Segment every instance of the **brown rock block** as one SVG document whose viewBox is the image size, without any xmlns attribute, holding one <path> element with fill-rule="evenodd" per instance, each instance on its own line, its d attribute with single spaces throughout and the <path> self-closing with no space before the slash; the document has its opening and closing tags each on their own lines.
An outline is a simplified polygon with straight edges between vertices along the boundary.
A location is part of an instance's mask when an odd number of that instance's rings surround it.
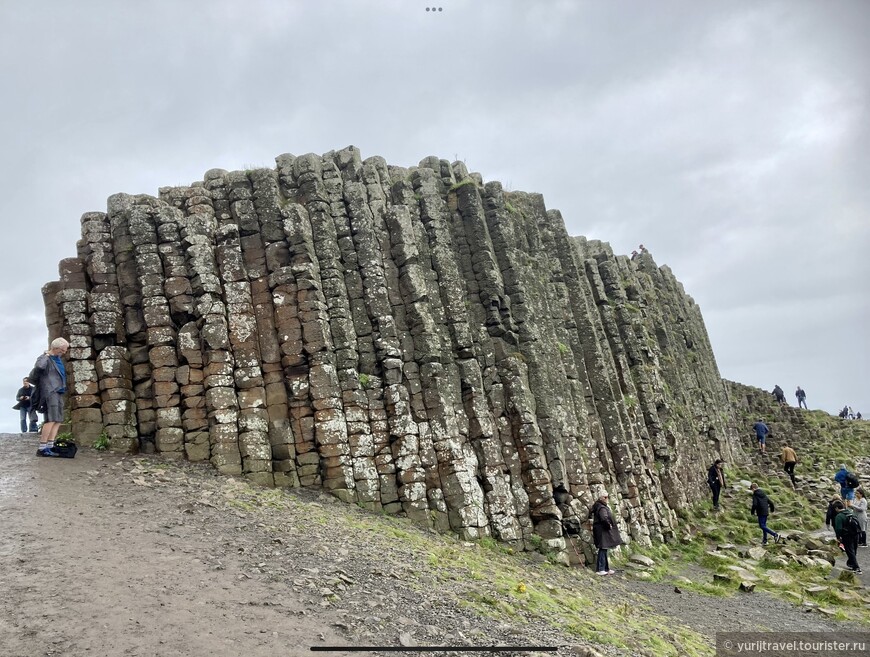
<svg viewBox="0 0 870 657">
<path fill-rule="evenodd" d="M 73 410 L 95 408 L 98 410 L 101 405 L 101 397 L 98 395 L 89 394 L 91 395 L 76 395 L 71 397 L 70 402 L 70 408 Z"/>
</svg>

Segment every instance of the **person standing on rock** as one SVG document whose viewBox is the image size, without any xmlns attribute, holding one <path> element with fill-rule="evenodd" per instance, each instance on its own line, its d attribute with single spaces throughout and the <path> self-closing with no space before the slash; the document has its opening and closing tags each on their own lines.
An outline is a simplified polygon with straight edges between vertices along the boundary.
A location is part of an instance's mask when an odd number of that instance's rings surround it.
<svg viewBox="0 0 870 657">
<path fill-rule="evenodd" d="M 32 405 L 32 396 L 35 391 L 28 378 L 24 377 L 22 386 L 18 391 L 16 397 L 17 402 L 16 406 L 20 413 L 20 419 L 21 433 L 28 433 L 28 417 L 29 419 L 29 432 L 37 432 L 38 417 L 36 410 Z"/>
<path fill-rule="evenodd" d="M 757 516 L 759 526 L 762 530 L 762 545 L 766 545 L 768 541 L 768 535 L 773 536 L 774 542 L 779 543 L 779 535 L 767 527 L 767 519 L 770 513 L 774 512 L 775 506 L 763 490 L 759 488 L 757 484 L 752 483 L 750 488 L 753 492 L 753 500 L 751 509 L 751 513 Z"/>
<path fill-rule="evenodd" d="M 786 441 L 786 443 L 782 449 L 781 458 L 784 465 L 784 469 L 790 478 L 793 487 L 796 488 L 796 480 L 794 470 L 797 461 L 797 457 L 795 452 Z"/>
<path fill-rule="evenodd" d="M 777 401 L 781 404 L 788 405 L 787 401 L 786 396 L 783 389 L 777 384 L 774 388 L 774 395 Z"/>
<path fill-rule="evenodd" d="M 39 396 L 45 408 L 45 420 L 43 424 L 39 447 L 37 451 L 37 456 L 57 456 L 53 449 L 54 440 L 64 419 L 64 405 L 63 396 L 66 392 L 66 370 L 61 358 L 67 351 L 69 347 L 69 342 L 63 338 L 59 337 L 52 341 L 48 350 L 37 359 L 34 369 L 39 373 Z"/>
<path fill-rule="evenodd" d="M 764 423 L 762 419 L 760 419 L 752 426 L 755 431 L 759 446 L 759 450 L 762 454 L 766 454 L 766 437 L 771 434 L 769 427 Z"/>
<path fill-rule="evenodd" d="M 808 410 L 806 402 L 806 394 L 804 390 L 799 386 L 798 386 L 796 390 L 795 395 L 798 401 L 798 406 L 799 408 L 803 407 L 804 409 Z"/>
<path fill-rule="evenodd" d="M 857 548 L 860 531 L 857 518 L 851 509 L 847 506 L 842 506 L 838 511 L 835 521 L 835 531 L 837 538 L 843 546 L 847 558 L 846 567 L 856 573 L 861 574 L 862 572 L 857 561 Z"/>
<path fill-rule="evenodd" d="M 617 547 L 623 543 L 622 539 L 608 504 L 609 496 L 605 490 L 599 497 L 590 510 L 590 515 L 592 519 L 592 530 L 595 547 L 598 549 L 596 569 L 596 575 L 613 575 L 616 571 L 609 569 L 608 550 Z"/>
<path fill-rule="evenodd" d="M 724 471 L 723 472 L 724 463 L 721 459 L 717 459 L 714 463 L 708 470 L 708 477 L 707 481 L 712 493 L 714 511 L 719 511 L 719 498 L 722 489 L 726 487 Z"/>
<path fill-rule="evenodd" d="M 867 528 L 868 518 L 867 513 L 868 503 L 865 497 L 863 488 L 858 488 L 855 492 L 855 499 L 852 503 L 851 507 L 855 516 L 858 520 L 860 527 L 860 533 L 858 543 L 858 547 L 867 547 Z"/>
</svg>

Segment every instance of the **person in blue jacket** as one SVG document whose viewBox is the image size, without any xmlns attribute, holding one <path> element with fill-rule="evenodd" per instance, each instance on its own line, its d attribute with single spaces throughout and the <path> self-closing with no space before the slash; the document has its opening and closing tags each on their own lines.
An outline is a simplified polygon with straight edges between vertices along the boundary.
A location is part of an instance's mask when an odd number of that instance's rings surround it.
<svg viewBox="0 0 870 657">
<path fill-rule="evenodd" d="M 840 485 L 841 489 L 841 496 L 843 500 L 853 500 L 855 488 L 857 488 L 857 483 L 854 481 L 855 475 L 849 472 L 845 464 L 841 464 L 840 468 L 834 476 L 834 481 Z"/>
<path fill-rule="evenodd" d="M 766 437 L 771 434 L 769 427 L 764 423 L 762 419 L 760 419 L 753 425 L 759 445 L 759 450 L 762 454 L 766 454 Z"/>
</svg>

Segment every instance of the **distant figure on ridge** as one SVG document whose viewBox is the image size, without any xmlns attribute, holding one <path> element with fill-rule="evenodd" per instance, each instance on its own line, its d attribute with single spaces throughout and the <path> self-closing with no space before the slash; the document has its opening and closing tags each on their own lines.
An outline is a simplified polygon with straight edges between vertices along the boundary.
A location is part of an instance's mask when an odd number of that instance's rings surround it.
<svg viewBox="0 0 870 657">
<path fill-rule="evenodd" d="M 845 464 L 841 464 L 839 469 L 832 479 L 841 486 L 841 497 L 845 501 L 854 499 L 854 491 L 860 485 L 860 481 L 856 475 L 848 470 Z"/>
<path fill-rule="evenodd" d="M 781 404 L 787 404 L 784 392 L 782 388 L 778 385 L 775 386 L 772 393 L 776 400 Z"/>
<path fill-rule="evenodd" d="M 719 498 L 722 489 L 726 487 L 725 477 L 723 469 L 724 463 L 721 459 L 717 459 L 714 463 L 708 470 L 708 477 L 707 481 L 712 491 L 713 508 L 714 512 L 719 510 Z"/>
<path fill-rule="evenodd" d="M 781 457 L 784 467 L 785 472 L 787 473 L 791 480 L 792 486 L 796 488 L 796 481 L 794 473 L 794 469 L 797 461 L 797 457 L 793 448 L 786 442 L 782 450 Z"/>
<path fill-rule="evenodd" d="M 753 492 L 753 498 L 751 510 L 752 514 L 757 516 L 759 526 L 762 530 L 762 545 L 766 545 L 768 541 L 768 534 L 773 537 L 775 543 L 779 543 L 779 535 L 767 527 L 767 519 L 770 513 L 774 512 L 775 506 L 763 490 L 759 488 L 757 484 L 751 483 L 751 489 Z"/>
<path fill-rule="evenodd" d="M 637 250 L 633 250 L 631 254 L 631 259 L 632 261 L 636 259 L 637 258 L 639 254 Z"/>
<path fill-rule="evenodd" d="M 766 454 L 766 437 L 771 434 L 769 427 L 764 423 L 762 419 L 760 419 L 753 425 L 759 445 L 759 450 L 762 454 Z"/>
<path fill-rule="evenodd" d="M 804 407 L 803 408 L 808 410 L 806 402 L 806 394 L 804 390 L 799 386 L 798 386 L 796 390 L 795 395 L 798 401 L 798 408 Z"/>
</svg>

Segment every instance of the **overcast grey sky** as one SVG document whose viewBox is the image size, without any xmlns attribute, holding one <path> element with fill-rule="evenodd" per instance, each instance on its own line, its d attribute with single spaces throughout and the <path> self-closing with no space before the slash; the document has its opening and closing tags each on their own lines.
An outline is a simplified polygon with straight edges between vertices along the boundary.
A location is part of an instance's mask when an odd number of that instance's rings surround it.
<svg viewBox="0 0 870 657">
<path fill-rule="evenodd" d="M 0 0 L 0 175 L 2 220 L 0 318 L 0 381 L 9 401 L 47 342 L 40 287 L 57 276 L 57 261 L 74 255 L 82 212 L 105 209 L 107 196 L 117 192 L 156 194 L 159 186 L 197 181 L 207 169 L 273 166 L 278 153 L 320 153 L 354 144 L 365 156 L 382 155 L 389 163 L 409 167 L 428 155 L 463 160 L 487 180 L 501 180 L 508 189 L 542 192 L 549 207 L 561 209 L 570 233 L 609 241 L 618 253 L 628 253 L 642 241 L 660 264 L 669 265 L 701 307 L 723 377 L 770 389 L 778 382 L 792 401 L 796 384 L 806 389 L 810 406 L 834 411 L 847 404 L 870 415 L 870 297 L 870 38 L 870 1 L 709 2 L 542 0 L 191 0 L 141 1 Z M 17 431 L 17 415 L 10 409 L 0 417 L 0 431 Z"/>
</svg>

